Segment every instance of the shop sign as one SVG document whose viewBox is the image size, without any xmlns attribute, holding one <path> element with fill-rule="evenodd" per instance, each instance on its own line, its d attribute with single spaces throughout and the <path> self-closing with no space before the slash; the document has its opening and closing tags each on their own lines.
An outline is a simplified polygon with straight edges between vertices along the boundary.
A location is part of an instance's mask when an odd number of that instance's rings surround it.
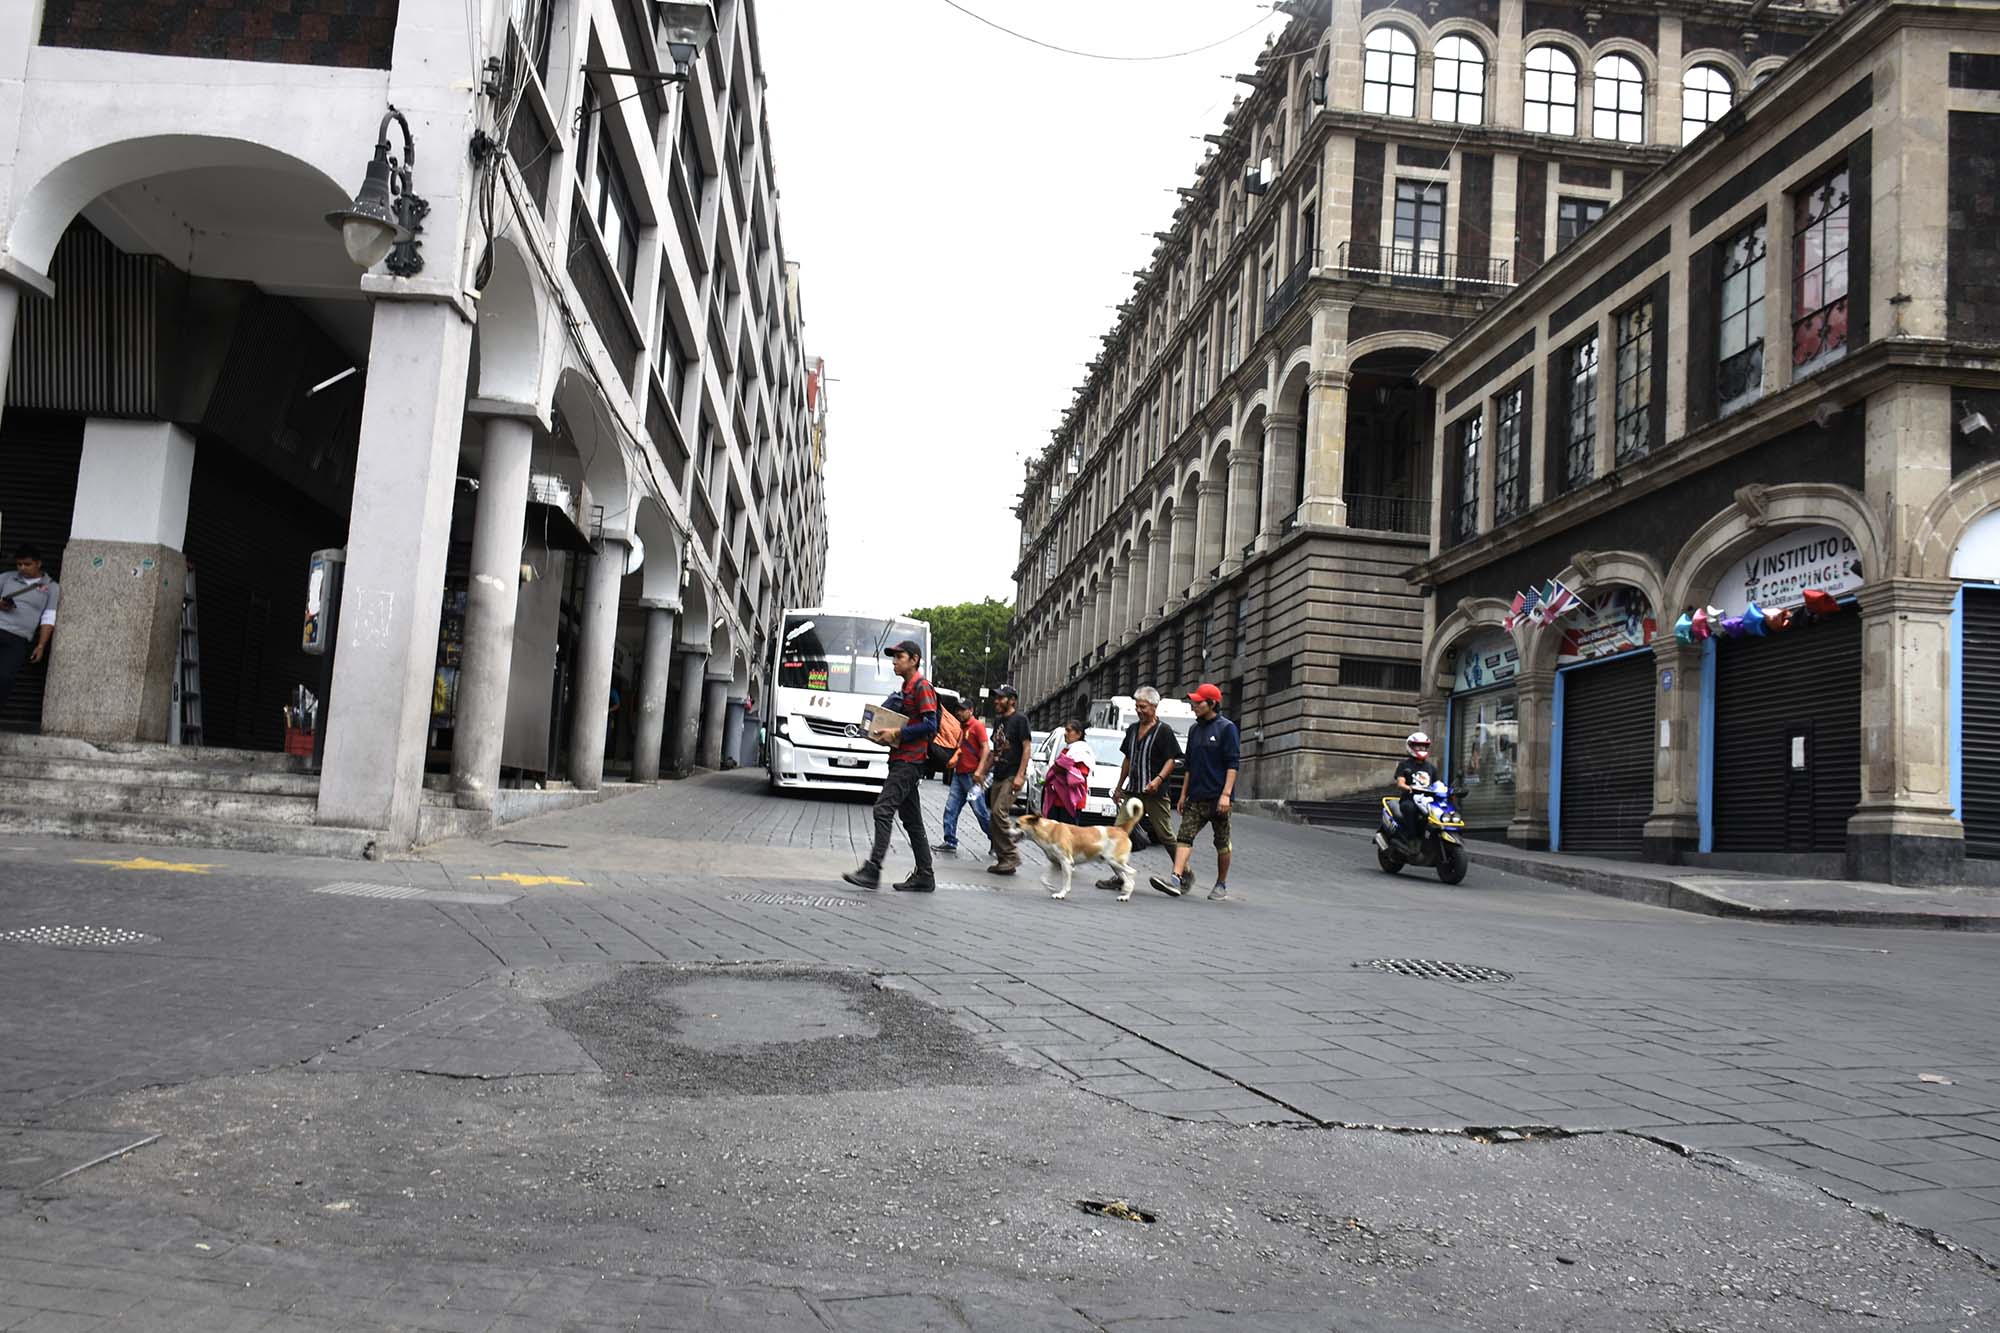
<svg viewBox="0 0 2000 1333">
<path fill-rule="evenodd" d="M 1864 581 L 1858 549 L 1850 535 L 1835 526 L 1822 525 L 1789 531 L 1732 566 L 1715 585 L 1714 599 L 1726 612 L 1739 613 L 1753 600 L 1766 610 L 1800 607 L 1806 589 L 1818 589 L 1837 597 L 1859 590 Z"/>
<path fill-rule="evenodd" d="M 1563 636 L 1558 651 L 1559 665 L 1604 658 L 1652 643 L 1658 625 L 1649 601 L 1641 590 L 1621 585 L 1604 591 L 1568 614 L 1559 624 Z"/>
<path fill-rule="evenodd" d="M 1519 649 L 1510 635 L 1496 633 L 1483 635 L 1470 640 L 1460 646 L 1455 691 L 1460 693 L 1483 689 L 1512 681 L 1519 672 Z"/>
</svg>

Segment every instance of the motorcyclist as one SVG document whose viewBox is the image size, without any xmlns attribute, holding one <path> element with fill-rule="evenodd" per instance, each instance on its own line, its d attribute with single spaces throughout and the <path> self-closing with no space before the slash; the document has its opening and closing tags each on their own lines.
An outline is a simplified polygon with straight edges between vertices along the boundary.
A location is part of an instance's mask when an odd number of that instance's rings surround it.
<svg viewBox="0 0 2000 1333">
<path fill-rule="evenodd" d="M 1407 757 L 1400 761 L 1395 771 L 1394 782 L 1401 795 L 1398 833 L 1404 838 L 1415 840 L 1422 830 L 1423 822 L 1414 798 L 1416 792 L 1428 792 L 1437 776 L 1430 762 L 1431 739 L 1424 731 L 1415 731 L 1406 738 Z"/>
</svg>

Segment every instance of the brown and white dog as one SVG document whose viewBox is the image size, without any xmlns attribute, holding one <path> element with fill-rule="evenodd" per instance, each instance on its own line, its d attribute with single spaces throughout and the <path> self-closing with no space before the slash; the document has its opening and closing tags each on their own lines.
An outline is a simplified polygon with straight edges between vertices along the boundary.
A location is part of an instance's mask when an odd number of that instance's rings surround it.
<svg viewBox="0 0 2000 1333">
<path fill-rule="evenodd" d="M 1135 886 L 1135 873 L 1128 860 L 1132 850 L 1131 831 L 1143 813 L 1143 804 L 1136 798 L 1126 799 L 1113 826 L 1077 826 L 1027 813 L 1016 818 L 1017 826 L 1042 849 L 1050 861 L 1051 871 L 1060 866 L 1063 875 L 1062 886 L 1051 894 L 1055 900 L 1065 899 L 1071 891 L 1075 864 L 1101 858 L 1117 870 L 1124 884 L 1118 901 L 1130 900 Z M 1053 888 L 1052 876 L 1045 876 L 1043 883 Z"/>
</svg>

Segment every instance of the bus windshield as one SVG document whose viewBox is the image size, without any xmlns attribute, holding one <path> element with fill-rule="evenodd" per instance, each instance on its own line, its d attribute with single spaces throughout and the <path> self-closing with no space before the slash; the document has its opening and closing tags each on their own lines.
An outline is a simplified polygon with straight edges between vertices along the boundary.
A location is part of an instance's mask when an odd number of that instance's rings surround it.
<svg viewBox="0 0 2000 1333">
<path fill-rule="evenodd" d="M 812 613 L 786 615 L 779 651 L 778 687 L 824 692 L 861 694 L 880 697 L 895 693 L 902 686 L 882 650 L 908 637 L 923 645 L 928 666 L 929 635 L 924 625 L 902 618 L 870 618 Z"/>
</svg>

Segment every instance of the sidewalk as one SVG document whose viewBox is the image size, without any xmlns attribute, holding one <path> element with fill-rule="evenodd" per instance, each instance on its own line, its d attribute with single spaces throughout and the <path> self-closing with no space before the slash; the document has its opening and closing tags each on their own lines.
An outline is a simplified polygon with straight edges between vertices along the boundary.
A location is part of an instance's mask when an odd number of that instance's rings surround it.
<svg viewBox="0 0 2000 1333">
<path fill-rule="evenodd" d="M 1803 878 L 1536 851 L 1475 838 L 1467 844 L 1474 871 L 1482 867 L 1630 901 L 1698 914 L 1776 922 L 1947 930 L 2000 931 L 2000 890 L 1982 886 L 1918 889 L 1873 882 Z M 1315 825 L 1325 833 L 1357 840 L 1372 839 L 1372 831 Z M 1427 874 L 1431 872 L 1409 869 L 1405 874 Z"/>
</svg>

